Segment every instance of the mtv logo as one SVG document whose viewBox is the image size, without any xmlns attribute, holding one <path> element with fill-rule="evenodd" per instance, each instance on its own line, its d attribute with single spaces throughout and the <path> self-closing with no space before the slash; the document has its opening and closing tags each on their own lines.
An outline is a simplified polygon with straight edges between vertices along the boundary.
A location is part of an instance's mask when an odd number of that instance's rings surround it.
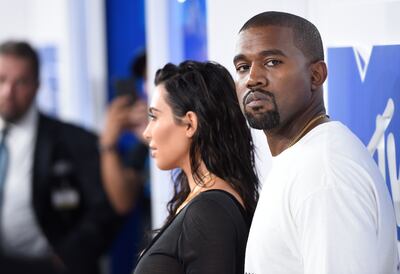
<svg viewBox="0 0 400 274">
<path fill-rule="evenodd" d="M 386 45 L 388 46 L 328 48 L 328 67 L 329 71 L 328 88 L 328 107 L 331 118 L 343 122 L 360 138 L 374 157 L 387 184 L 391 193 L 394 204 L 398 229 L 398 239 L 400 239 L 400 188 L 398 155 L 400 155 L 400 145 L 396 146 L 400 141 L 400 45 Z"/>
</svg>

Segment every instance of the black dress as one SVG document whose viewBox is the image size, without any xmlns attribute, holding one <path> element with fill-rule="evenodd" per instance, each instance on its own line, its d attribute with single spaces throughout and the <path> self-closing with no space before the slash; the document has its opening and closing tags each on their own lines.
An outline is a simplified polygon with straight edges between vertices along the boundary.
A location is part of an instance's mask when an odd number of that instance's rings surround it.
<svg viewBox="0 0 400 274">
<path fill-rule="evenodd" d="M 230 193 L 220 190 L 210 190 L 201 193 L 184 207 L 169 224 L 165 225 L 139 259 L 134 274 L 179 274 L 183 273 L 212 274 L 243 274 L 245 250 L 249 228 L 249 220 L 243 208 L 237 200 Z"/>
</svg>

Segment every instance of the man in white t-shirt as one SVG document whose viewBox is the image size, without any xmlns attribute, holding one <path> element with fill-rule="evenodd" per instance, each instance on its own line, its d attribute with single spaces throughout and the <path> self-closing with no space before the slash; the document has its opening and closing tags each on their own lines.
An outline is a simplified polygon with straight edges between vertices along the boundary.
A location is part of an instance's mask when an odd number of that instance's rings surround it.
<svg viewBox="0 0 400 274">
<path fill-rule="evenodd" d="M 272 169 L 263 187 L 251 227 L 246 251 L 245 274 L 294 274 L 298 273 L 317 274 L 338 274 L 399 273 L 395 217 L 388 190 L 376 165 L 361 142 L 342 123 L 330 121 L 325 111 L 322 86 L 328 74 L 320 34 L 313 24 L 301 17 L 281 12 L 263 12 L 246 22 L 239 33 L 234 62 L 237 73 L 237 94 L 244 113 L 251 127 L 264 130 L 273 158 Z"/>
</svg>

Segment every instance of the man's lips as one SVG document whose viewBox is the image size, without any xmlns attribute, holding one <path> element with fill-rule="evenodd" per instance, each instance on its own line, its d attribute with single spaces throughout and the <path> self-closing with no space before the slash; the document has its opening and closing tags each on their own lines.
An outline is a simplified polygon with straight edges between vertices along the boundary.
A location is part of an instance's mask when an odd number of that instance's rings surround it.
<svg viewBox="0 0 400 274">
<path fill-rule="evenodd" d="M 270 100 L 270 95 L 265 92 L 259 91 L 255 90 L 257 91 L 249 91 L 245 96 L 243 101 L 245 106 L 254 107 L 254 106 L 258 106 L 264 102 L 261 101 Z"/>
</svg>

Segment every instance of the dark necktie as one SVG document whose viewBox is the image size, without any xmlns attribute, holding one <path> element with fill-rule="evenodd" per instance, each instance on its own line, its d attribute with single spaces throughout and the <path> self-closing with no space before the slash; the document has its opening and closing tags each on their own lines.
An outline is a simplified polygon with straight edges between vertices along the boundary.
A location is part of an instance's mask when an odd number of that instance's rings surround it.
<svg viewBox="0 0 400 274">
<path fill-rule="evenodd" d="M 0 149 L 0 208 L 1 210 L 4 191 L 5 183 L 7 172 L 9 161 L 9 152 L 6 143 L 6 139 L 8 131 L 8 127 L 6 125 L 1 132 Z"/>
</svg>

